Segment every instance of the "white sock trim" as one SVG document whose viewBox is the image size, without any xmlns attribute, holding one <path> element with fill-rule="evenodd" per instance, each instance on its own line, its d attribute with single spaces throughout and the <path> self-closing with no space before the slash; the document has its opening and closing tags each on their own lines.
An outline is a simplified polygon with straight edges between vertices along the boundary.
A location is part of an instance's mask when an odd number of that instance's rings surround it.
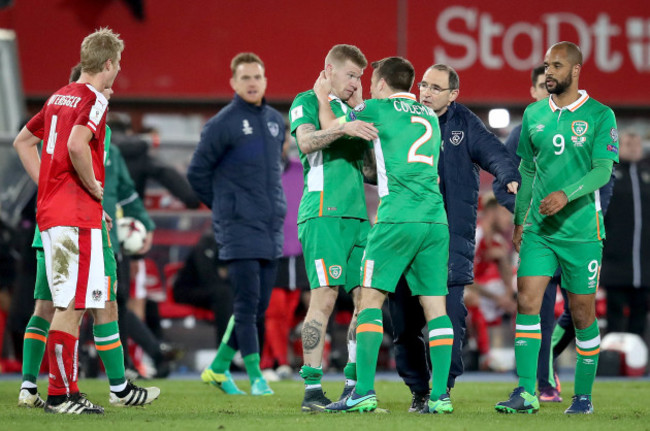
<svg viewBox="0 0 650 431">
<path fill-rule="evenodd" d="M 110 391 L 116 393 L 123 391 L 127 386 L 127 384 L 126 379 L 122 384 L 118 385 L 110 385 Z"/>
</svg>

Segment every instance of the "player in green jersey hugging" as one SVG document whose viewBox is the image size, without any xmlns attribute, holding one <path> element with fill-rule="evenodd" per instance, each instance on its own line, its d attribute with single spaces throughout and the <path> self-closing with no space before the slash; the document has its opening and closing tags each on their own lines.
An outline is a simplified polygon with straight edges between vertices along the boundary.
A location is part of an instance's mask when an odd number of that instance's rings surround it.
<svg viewBox="0 0 650 431">
<path fill-rule="evenodd" d="M 320 121 L 323 126 L 336 127 L 338 123 L 359 120 L 373 123 L 378 128 L 378 137 L 373 141 L 377 164 L 378 190 L 381 201 L 378 210 L 376 223 L 370 231 L 360 274 L 361 282 L 360 307 L 357 330 L 357 385 L 348 397 L 326 407 L 326 411 L 372 411 L 378 407 L 374 386 L 377 358 L 383 335 L 382 305 L 388 293 L 393 292 L 401 275 L 405 275 L 413 295 L 418 296 L 428 323 L 429 343 L 433 373 L 433 386 L 429 400 L 422 413 L 452 413 L 453 409 L 446 387 L 450 367 L 453 332 L 451 321 L 446 313 L 447 269 L 449 250 L 449 233 L 443 200 L 439 189 L 437 165 L 441 142 L 438 120 L 433 110 L 417 102 L 416 96 L 409 92 L 413 84 L 415 73 L 411 63 L 400 57 L 390 57 L 371 64 L 374 70 L 371 80 L 371 100 L 337 120 L 326 99 L 330 78 L 325 70 L 315 85 L 319 100 Z"/>
</svg>

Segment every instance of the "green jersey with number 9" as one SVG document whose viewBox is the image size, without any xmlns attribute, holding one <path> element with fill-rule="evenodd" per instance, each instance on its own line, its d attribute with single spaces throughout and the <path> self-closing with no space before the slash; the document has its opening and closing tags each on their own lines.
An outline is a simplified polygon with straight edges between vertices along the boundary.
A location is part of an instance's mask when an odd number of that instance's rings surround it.
<svg viewBox="0 0 650 431">
<path fill-rule="evenodd" d="M 535 163 L 536 169 L 531 203 L 524 224 L 524 231 L 531 231 L 543 236 L 575 241 L 596 241 L 606 238 L 598 190 L 569 202 L 561 211 L 552 216 L 545 216 L 539 213 L 539 207 L 541 200 L 554 191 L 558 191 L 578 181 L 592 169 L 592 161 L 598 159 L 607 159 L 618 163 L 618 134 L 614 113 L 610 108 L 589 97 L 585 91 L 581 90 L 579 99 L 570 105 L 560 108 L 549 98 L 532 104 L 525 110 L 517 154 L 524 160 Z"/>
<path fill-rule="evenodd" d="M 378 138 L 373 141 L 377 162 L 378 192 L 381 200 L 377 211 L 377 223 L 385 222 L 390 223 L 425 222 L 448 224 L 443 200 L 438 185 L 438 159 L 441 143 L 441 135 L 438 120 L 433 110 L 417 102 L 415 96 L 409 93 L 396 93 L 388 98 L 367 100 L 361 107 L 347 113 L 346 120 L 351 121 L 356 119 L 373 123 L 378 130 Z"/>
</svg>

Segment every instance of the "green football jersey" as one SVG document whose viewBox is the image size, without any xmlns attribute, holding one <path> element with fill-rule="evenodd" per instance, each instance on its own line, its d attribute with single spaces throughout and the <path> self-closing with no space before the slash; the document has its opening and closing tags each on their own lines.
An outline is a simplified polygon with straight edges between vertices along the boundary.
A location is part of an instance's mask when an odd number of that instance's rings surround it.
<svg viewBox="0 0 650 431">
<path fill-rule="evenodd" d="M 112 132 L 108 125 L 106 127 L 105 139 L 104 143 L 105 145 L 104 160 L 105 165 L 108 157 L 110 147 L 110 143 Z M 32 248 L 38 248 L 42 249 L 43 247 L 41 236 L 40 232 L 36 224 L 35 232 L 32 244 Z M 104 229 L 102 229 L 102 239 L 105 246 L 108 241 L 108 237 L 104 238 Z"/>
<path fill-rule="evenodd" d="M 377 215 L 377 223 L 429 222 L 447 224 L 447 219 L 443 200 L 438 183 L 438 160 L 441 144 L 441 133 L 437 117 L 433 110 L 417 102 L 415 96 L 409 93 L 396 93 L 388 98 L 368 100 L 357 110 L 348 113 L 347 120 L 357 119 L 373 123 L 379 131 L 378 138 L 373 142 L 377 161 L 378 191 L 380 199 Z"/>
<path fill-rule="evenodd" d="M 304 187 L 298 214 L 298 224 L 313 217 L 345 217 L 367 220 L 367 215 L 362 170 L 364 152 L 370 147 L 368 142 L 357 138 L 343 137 L 332 142 L 327 148 L 306 155 L 299 150 L 299 155 L 304 169 Z M 296 138 L 296 129 L 303 124 L 313 124 L 317 130 L 321 129 L 318 114 L 318 100 L 313 90 L 299 94 L 295 99 L 290 110 L 291 133 Z M 338 98 L 330 96 L 330 104 L 337 117 L 343 117 L 352 109 Z"/>
<path fill-rule="evenodd" d="M 535 163 L 536 169 L 531 203 L 524 222 L 524 230 L 559 239 L 579 241 L 593 241 L 605 238 L 605 232 L 598 190 L 570 202 L 559 212 L 552 216 L 544 216 L 538 212 L 541 200 L 554 191 L 558 191 L 578 181 L 592 169 L 592 161 L 596 159 L 607 159 L 618 163 L 618 136 L 615 116 L 610 108 L 589 97 L 586 92 L 581 90 L 579 100 L 561 109 L 549 98 L 529 105 L 524 114 L 522 128 L 517 153 L 522 159 Z"/>
</svg>

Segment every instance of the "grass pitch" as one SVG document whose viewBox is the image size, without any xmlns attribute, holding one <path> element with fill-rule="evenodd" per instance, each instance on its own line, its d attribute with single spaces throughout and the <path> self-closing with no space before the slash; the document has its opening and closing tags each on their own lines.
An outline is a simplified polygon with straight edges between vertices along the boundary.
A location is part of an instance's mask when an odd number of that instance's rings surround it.
<svg viewBox="0 0 650 431">
<path fill-rule="evenodd" d="M 268 397 L 226 396 L 216 389 L 197 380 L 158 380 L 146 384 L 159 386 L 162 391 L 161 398 L 146 408 L 113 408 L 108 401 L 108 385 L 104 379 L 81 380 L 79 386 L 87 393 L 90 400 L 106 407 L 105 416 L 69 416 L 47 415 L 39 410 L 20 409 L 16 407 L 19 381 L 0 381 L 0 430 L 33 430 L 44 431 L 55 430 L 114 431 L 221 430 L 306 431 L 310 430 L 347 431 L 386 430 L 513 430 L 520 429 L 524 431 L 539 430 L 557 431 L 566 430 L 608 430 L 613 431 L 650 430 L 650 383 L 646 381 L 608 382 L 596 382 L 594 391 L 595 414 L 590 416 L 567 416 L 562 413 L 569 406 L 572 387 L 571 382 L 565 385 L 564 402 L 543 404 L 537 415 L 503 415 L 495 412 L 493 406 L 497 401 L 506 400 L 514 385 L 514 377 L 512 383 L 484 383 L 460 382 L 451 394 L 455 412 L 446 416 L 422 415 L 407 413 L 410 402 L 410 393 L 402 383 L 379 381 L 376 385 L 380 407 L 388 409 L 391 413 L 305 414 L 300 412 L 303 388 L 302 381 L 290 381 L 270 384 L 277 394 Z M 343 382 L 323 382 L 324 389 L 331 398 L 338 398 Z M 242 389 L 248 391 L 251 385 L 243 381 L 238 383 Z M 39 387 L 44 393 L 47 382 L 39 380 Z"/>
</svg>

